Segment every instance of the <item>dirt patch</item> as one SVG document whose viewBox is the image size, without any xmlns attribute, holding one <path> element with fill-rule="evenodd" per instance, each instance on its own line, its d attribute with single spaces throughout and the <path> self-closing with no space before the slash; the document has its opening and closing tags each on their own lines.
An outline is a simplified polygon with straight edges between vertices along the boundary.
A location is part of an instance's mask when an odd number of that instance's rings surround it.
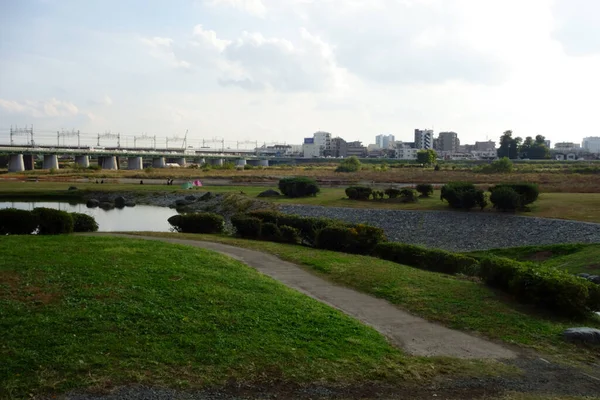
<svg viewBox="0 0 600 400">
<path fill-rule="evenodd" d="M 552 258 L 553 254 L 552 251 L 541 251 L 533 254 L 526 258 L 527 260 L 531 261 L 542 262 Z"/>
<path fill-rule="evenodd" d="M 58 301 L 63 297 L 55 288 L 48 285 L 37 285 L 34 283 L 24 282 L 22 275 L 14 271 L 0 271 L 0 286 L 2 286 L 0 293 L 0 298 L 36 305 L 47 305 Z"/>
</svg>

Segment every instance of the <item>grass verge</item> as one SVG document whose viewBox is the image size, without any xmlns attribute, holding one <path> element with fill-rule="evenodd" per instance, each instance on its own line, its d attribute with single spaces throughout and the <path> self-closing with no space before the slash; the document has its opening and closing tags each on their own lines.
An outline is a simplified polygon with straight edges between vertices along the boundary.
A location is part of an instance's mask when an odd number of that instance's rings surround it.
<svg viewBox="0 0 600 400">
<path fill-rule="evenodd" d="M 218 242 L 263 251 L 303 266 L 334 282 L 383 298 L 415 314 L 430 320 L 439 322 L 451 328 L 478 333 L 490 338 L 532 349 L 544 354 L 558 362 L 598 362 L 600 355 L 596 350 L 567 343 L 562 338 L 562 332 L 569 327 L 585 325 L 600 328 L 600 318 L 591 318 L 585 321 L 571 321 L 550 316 L 529 307 L 518 304 L 501 292 L 495 291 L 473 279 L 430 272 L 370 257 L 319 250 L 298 246 L 267 242 L 238 239 L 224 236 L 158 233 L 137 233 L 143 235 Z"/>
<path fill-rule="evenodd" d="M 26 237 L 8 236 L 0 240 L 0 327 L 2 337 L 0 375 L 0 397 L 5 398 L 64 392 L 73 388 L 101 388 L 134 383 L 175 387 L 200 387 L 232 380 L 249 383 L 306 382 L 356 383 L 374 381 L 410 384 L 442 374 L 462 375 L 500 374 L 508 369 L 498 363 L 409 357 L 391 346 L 378 333 L 337 311 L 290 289 L 234 260 L 209 251 L 162 243 L 116 238 L 69 236 Z"/>
<path fill-rule="evenodd" d="M 566 270 L 572 273 L 586 273 L 592 275 L 600 275 L 600 244 L 560 244 L 558 245 L 532 246 L 527 246 L 512 248 L 496 249 L 480 252 L 469 253 L 476 256 L 483 255 L 494 255 L 508 258 L 520 261 L 527 261 Z"/>
</svg>

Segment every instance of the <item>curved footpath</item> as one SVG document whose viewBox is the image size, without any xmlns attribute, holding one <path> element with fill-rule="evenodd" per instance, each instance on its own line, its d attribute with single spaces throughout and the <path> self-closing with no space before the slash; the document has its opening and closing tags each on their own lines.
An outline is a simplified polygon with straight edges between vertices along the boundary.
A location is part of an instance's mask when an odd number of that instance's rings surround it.
<svg viewBox="0 0 600 400">
<path fill-rule="evenodd" d="M 463 251 L 486 250 L 496 248 L 567 243 L 600 243 L 600 224 L 576 221 L 511 215 L 512 214 L 450 211 L 416 211 L 330 207 L 299 205 L 279 205 L 279 210 L 288 214 L 339 219 L 353 223 L 363 223 L 383 228 L 389 240 L 453 251 Z"/>
<path fill-rule="evenodd" d="M 154 240 L 197 247 L 215 251 L 238 260 L 286 285 L 345 313 L 374 328 L 388 338 L 391 342 L 410 354 L 418 356 L 444 356 L 460 358 L 489 359 L 511 359 L 517 357 L 513 351 L 494 343 L 459 331 L 453 330 L 412 315 L 383 300 L 329 282 L 304 270 L 298 266 L 265 253 L 216 243 L 168 238 L 161 238 L 121 234 L 98 233 L 89 235 L 98 236 L 116 236 L 137 239 Z"/>
</svg>

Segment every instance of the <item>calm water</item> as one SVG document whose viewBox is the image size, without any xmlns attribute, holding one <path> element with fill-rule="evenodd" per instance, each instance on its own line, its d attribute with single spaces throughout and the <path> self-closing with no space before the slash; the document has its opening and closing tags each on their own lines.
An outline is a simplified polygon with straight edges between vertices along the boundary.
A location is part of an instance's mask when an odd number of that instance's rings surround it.
<svg viewBox="0 0 600 400">
<path fill-rule="evenodd" d="M 14 208 L 26 210 L 31 210 L 37 207 L 44 207 L 57 209 L 69 212 L 77 212 L 86 214 L 94 217 L 99 226 L 99 231 L 107 232 L 116 231 L 144 231 L 167 232 L 171 229 L 167 221 L 168 218 L 178 213 L 176 211 L 165 207 L 138 205 L 134 207 L 126 207 L 123 209 L 103 210 L 99 208 L 87 208 L 85 204 L 71 204 L 63 202 L 30 202 L 16 201 L 14 202 L 0 202 L 0 209 L 5 208 Z"/>
</svg>

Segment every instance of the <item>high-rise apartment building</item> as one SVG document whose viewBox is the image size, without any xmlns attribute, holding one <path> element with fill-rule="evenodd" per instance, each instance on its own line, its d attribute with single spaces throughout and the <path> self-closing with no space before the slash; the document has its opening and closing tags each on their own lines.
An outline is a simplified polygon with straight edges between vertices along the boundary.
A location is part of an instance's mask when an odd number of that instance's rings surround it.
<svg viewBox="0 0 600 400">
<path fill-rule="evenodd" d="M 415 147 L 419 149 L 433 149 L 433 130 L 425 130 L 415 129 L 414 133 L 415 143 Z"/>
<path fill-rule="evenodd" d="M 305 138 L 303 146 L 303 154 L 305 158 L 322 157 L 330 152 L 331 144 L 331 133 L 320 131 L 313 134 L 313 138 Z"/>
<path fill-rule="evenodd" d="M 375 142 L 378 147 L 382 149 L 387 149 L 392 148 L 395 141 L 395 139 L 394 135 L 389 134 L 391 135 L 377 135 L 376 138 Z"/>
<path fill-rule="evenodd" d="M 582 147 L 585 150 L 592 153 L 600 153 L 600 137 L 587 137 L 583 139 Z"/>
<path fill-rule="evenodd" d="M 439 132 L 439 138 L 438 147 L 440 151 L 451 152 L 458 152 L 460 144 L 457 133 L 451 131 L 449 132 Z"/>
</svg>

